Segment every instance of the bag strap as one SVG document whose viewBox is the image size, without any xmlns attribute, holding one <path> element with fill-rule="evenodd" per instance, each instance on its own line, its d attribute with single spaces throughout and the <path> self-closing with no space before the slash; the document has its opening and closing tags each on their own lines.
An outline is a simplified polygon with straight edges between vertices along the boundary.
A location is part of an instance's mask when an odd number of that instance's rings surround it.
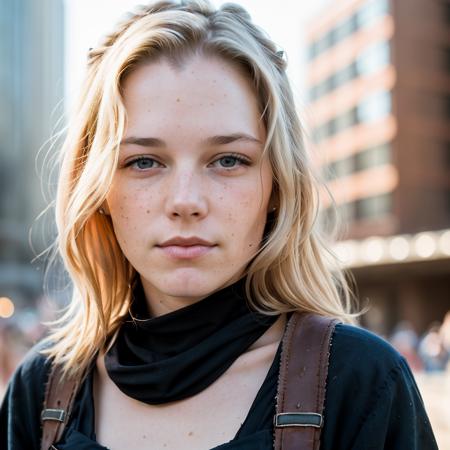
<svg viewBox="0 0 450 450">
<path fill-rule="evenodd" d="M 80 379 L 67 378 L 63 378 L 62 366 L 53 363 L 46 386 L 45 394 L 44 407 L 41 414 L 42 433 L 41 444 L 41 450 L 55 449 L 52 444 L 58 441 L 62 435 L 71 413 L 74 399 L 80 383 Z"/>
<path fill-rule="evenodd" d="M 275 436 L 275 450 L 318 450 L 320 443 L 320 432 L 323 425 L 323 412 L 328 368 L 329 350 L 331 337 L 338 320 L 307 313 L 293 313 L 288 323 L 282 344 L 281 364 L 278 382 L 276 413 L 274 418 Z M 47 450 L 54 448 L 52 444 L 60 440 L 71 413 L 75 396 L 80 384 L 80 379 L 64 378 L 61 366 L 53 364 L 46 387 L 44 405 L 41 415 L 42 431 L 41 450 Z"/>
<path fill-rule="evenodd" d="M 288 323 L 282 344 L 281 364 L 278 382 L 276 413 L 274 419 L 275 439 L 274 446 L 275 450 L 318 450 L 320 445 L 320 434 L 323 423 L 323 414 L 331 337 L 335 327 L 339 320 L 308 313 L 293 313 Z"/>
</svg>

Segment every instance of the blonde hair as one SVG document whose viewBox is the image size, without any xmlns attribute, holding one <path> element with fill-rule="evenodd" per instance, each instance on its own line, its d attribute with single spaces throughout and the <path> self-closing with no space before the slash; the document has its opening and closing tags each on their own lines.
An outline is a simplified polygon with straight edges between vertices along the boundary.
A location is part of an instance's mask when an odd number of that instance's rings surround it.
<svg viewBox="0 0 450 450">
<path fill-rule="evenodd" d="M 317 218 L 319 208 L 316 181 L 304 147 L 301 127 L 285 70 L 286 61 L 271 40 L 253 24 L 247 12 L 236 4 L 226 4 L 216 11 L 208 1 L 193 0 L 180 2 L 162 1 L 142 8 L 119 25 L 116 32 L 106 37 L 102 45 L 90 51 L 87 77 L 77 110 L 69 126 L 67 136 L 61 152 L 62 158 L 56 201 L 57 244 L 59 252 L 73 283 L 72 300 L 62 317 L 53 323 L 53 330 L 46 340 L 51 344 L 44 352 L 64 367 L 66 373 L 77 374 L 85 370 L 95 355 L 117 331 L 130 306 L 136 272 L 122 252 L 115 237 L 110 217 L 97 213 L 108 193 L 118 161 L 119 146 L 126 126 L 126 113 L 122 102 L 121 87 L 124 77 L 140 63 L 163 57 L 177 65 L 194 53 L 219 56 L 241 67 L 253 82 L 267 132 L 266 151 L 271 162 L 277 211 L 269 224 L 259 251 L 247 268 L 247 294 L 254 307 L 268 314 L 301 310 L 339 318 L 345 322 L 352 322 L 355 315 L 351 313 L 351 295 L 345 277 L 322 238 Z"/>
</svg>

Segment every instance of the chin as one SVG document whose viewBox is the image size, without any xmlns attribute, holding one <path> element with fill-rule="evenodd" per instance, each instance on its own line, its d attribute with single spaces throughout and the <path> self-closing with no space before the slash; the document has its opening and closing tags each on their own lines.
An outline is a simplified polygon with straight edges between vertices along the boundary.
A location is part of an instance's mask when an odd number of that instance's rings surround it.
<svg viewBox="0 0 450 450">
<path fill-rule="evenodd" d="M 169 274 L 161 275 L 158 280 L 154 285 L 159 290 L 165 294 L 174 297 L 193 297 L 191 298 L 205 297 L 229 283 L 228 282 L 232 275 L 226 279 L 220 271 L 201 271 L 197 269 L 185 269 L 174 270 Z"/>
</svg>

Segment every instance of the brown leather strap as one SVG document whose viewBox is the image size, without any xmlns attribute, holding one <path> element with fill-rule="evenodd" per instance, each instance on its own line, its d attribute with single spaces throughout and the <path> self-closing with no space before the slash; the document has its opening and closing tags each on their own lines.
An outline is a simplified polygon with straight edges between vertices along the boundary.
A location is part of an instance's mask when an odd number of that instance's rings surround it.
<svg viewBox="0 0 450 450">
<path fill-rule="evenodd" d="M 41 450 L 48 450 L 56 442 L 61 438 L 64 428 L 68 421 L 72 409 L 73 403 L 79 384 L 79 380 L 63 378 L 61 366 L 53 364 L 46 387 L 44 405 L 41 415 L 42 429 Z"/>
<path fill-rule="evenodd" d="M 323 425 L 323 413 L 325 397 L 326 380 L 328 371 L 329 349 L 331 337 L 338 320 L 307 313 L 293 313 L 288 323 L 282 344 L 281 366 L 279 375 L 276 414 L 274 419 L 275 439 L 274 450 L 318 450 L 320 445 L 320 432 Z"/>
</svg>

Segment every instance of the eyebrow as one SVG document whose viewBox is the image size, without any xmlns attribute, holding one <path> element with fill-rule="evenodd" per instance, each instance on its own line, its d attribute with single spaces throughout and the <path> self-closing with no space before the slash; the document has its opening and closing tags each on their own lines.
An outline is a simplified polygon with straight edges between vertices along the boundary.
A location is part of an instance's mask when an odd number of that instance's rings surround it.
<svg viewBox="0 0 450 450">
<path fill-rule="evenodd" d="M 204 144 L 209 146 L 218 145 L 224 145 L 232 143 L 237 141 L 255 143 L 262 145 L 261 141 L 254 137 L 245 133 L 234 133 L 229 135 L 217 135 L 209 137 L 203 141 Z M 146 147 L 166 147 L 166 143 L 162 140 L 158 138 L 152 137 L 139 137 L 131 136 L 126 138 L 121 141 L 121 145 L 128 144 L 132 144 L 141 146 Z"/>
</svg>

